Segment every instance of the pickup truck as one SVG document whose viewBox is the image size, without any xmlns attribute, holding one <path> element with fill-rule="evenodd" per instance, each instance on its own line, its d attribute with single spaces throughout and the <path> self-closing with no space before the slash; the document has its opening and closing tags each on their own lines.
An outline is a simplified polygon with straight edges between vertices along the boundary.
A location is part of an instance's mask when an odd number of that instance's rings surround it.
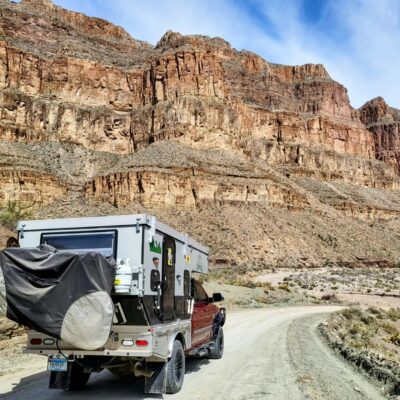
<svg viewBox="0 0 400 400">
<path fill-rule="evenodd" d="M 198 356 L 218 359 L 222 357 L 224 348 L 223 328 L 226 317 L 225 308 L 215 305 L 223 300 L 221 293 L 214 293 L 210 298 L 196 277 L 208 274 L 208 248 L 146 214 L 133 215 L 25 221 L 20 221 L 17 227 L 19 248 L 9 248 L 0 252 L 0 264 L 3 270 L 7 291 L 7 316 L 30 329 L 25 353 L 47 356 L 50 375 L 49 389 L 75 390 L 83 388 L 92 373 L 107 369 L 115 375 L 145 377 L 145 393 L 176 393 L 181 389 L 184 378 L 186 357 Z M 30 293 L 28 302 L 25 293 Z"/>
<path fill-rule="evenodd" d="M 191 347 L 187 348 L 181 340 L 175 340 L 172 349 L 171 354 L 166 364 L 166 392 L 171 394 L 176 393 L 181 389 L 184 380 L 186 359 L 188 357 L 202 357 L 210 359 L 218 359 L 222 358 L 224 350 L 224 341 L 223 326 L 225 323 L 226 315 L 225 308 L 217 306 L 215 303 L 223 300 L 222 296 L 218 293 L 213 294 L 213 297 L 209 297 L 200 283 L 196 280 L 192 278 L 192 286 L 194 301 L 193 313 L 191 320 Z M 89 355 L 77 360 L 72 366 L 72 372 L 69 386 L 63 389 L 72 390 L 81 390 L 85 386 L 89 379 L 92 371 L 100 372 L 103 368 L 100 364 L 91 369 L 93 365 L 91 357 Z M 121 359 L 115 364 L 113 362 L 105 367 L 114 375 L 121 378 L 125 378 L 129 377 L 140 380 L 143 376 L 149 378 L 148 371 L 137 365 L 133 366 L 128 358 L 121 365 Z M 37 341 L 38 333 L 29 333 L 28 344 L 28 353 L 35 348 L 39 348 L 38 344 L 32 346 L 32 338 Z M 42 342 L 51 338 L 40 335 Z"/>
</svg>

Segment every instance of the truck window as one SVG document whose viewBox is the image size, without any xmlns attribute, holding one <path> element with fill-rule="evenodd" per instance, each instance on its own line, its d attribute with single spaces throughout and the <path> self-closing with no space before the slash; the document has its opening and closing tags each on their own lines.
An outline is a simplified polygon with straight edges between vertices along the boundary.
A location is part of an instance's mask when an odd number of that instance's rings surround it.
<svg viewBox="0 0 400 400">
<path fill-rule="evenodd" d="M 102 232 L 80 233 L 62 233 L 42 234 L 41 243 L 50 245 L 61 251 L 66 251 L 64 252 L 72 251 L 75 253 L 100 252 L 104 257 L 116 256 L 115 251 L 115 247 L 116 231 L 112 232 Z"/>
<path fill-rule="evenodd" d="M 206 301 L 208 300 L 208 296 L 204 289 L 197 280 L 193 280 L 194 286 L 194 295 L 195 301 Z"/>
</svg>

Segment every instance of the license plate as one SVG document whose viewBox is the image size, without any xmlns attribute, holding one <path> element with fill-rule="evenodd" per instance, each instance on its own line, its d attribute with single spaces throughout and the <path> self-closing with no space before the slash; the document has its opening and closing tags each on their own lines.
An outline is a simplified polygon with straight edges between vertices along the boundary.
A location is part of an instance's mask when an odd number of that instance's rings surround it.
<svg viewBox="0 0 400 400">
<path fill-rule="evenodd" d="M 68 367 L 68 362 L 66 359 L 60 358 L 49 358 L 48 363 L 48 371 L 52 371 L 59 372 L 67 371 Z"/>
</svg>

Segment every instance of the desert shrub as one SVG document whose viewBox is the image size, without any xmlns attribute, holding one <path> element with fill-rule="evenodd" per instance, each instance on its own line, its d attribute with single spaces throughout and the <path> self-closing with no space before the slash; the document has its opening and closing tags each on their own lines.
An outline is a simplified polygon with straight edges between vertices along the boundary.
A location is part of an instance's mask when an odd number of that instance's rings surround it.
<svg viewBox="0 0 400 400">
<path fill-rule="evenodd" d="M 364 332 L 364 328 L 363 324 L 357 321 L 354 321 L 351 325 L 349 329 L 349 333 L 354 336 L 355 335 L 360 335 Z"/>
<path fill-rule="evenodd" d="M 392 321 L 396 321 L 400 319 L 400 308 L 391 308 L 387 311 L 387 315 Z"/>
<path fill-rule="evenodd" d="M 230 278 L 225 278 L 221 280 L 223 283 L 234 286 L 240 286 L 255 289 L 257 286 L 253 281 L 241 278 L 242 277 L 232 277 Z"/>
<path fill-rule="evenodd" d="M 269 303 L 269 299 L 266 297 L 256 297 L 255 300 L 259 303 L 263 304 L 267 304 Z"/>
<path fill-rule="evenodd" d="M 367 314 L 363 314 L 360 319 L 361 319 L 362 322 L 367 325 L 372 324 L 373 324 L 375 320 L 373 316 Z"/>
<path fill-rule="evenodd" d="M 279 289 L 284 290 L 288 292 L 291 292 L 291 290 L 288 285 L 287 283 L 283 283 L 279 285 L 278 286 Z"/>
<path fill-rule="evenodd" d="M 23 207 L 16 201 L 8 201 L 4 209 L 0 213 L 0 220 L 1 224 L 10 229 L 15 229 L 17 222 L 20 220 L 32 218 L 33 214 L 31 210 L 28 209 L 28 207 Z"/>
<path fill-rule="evenodd" d="M 265 288 L 267 290 L 271 290 L 271 291 L 275 290 L 275 288 L 272 283 L 271 283 L 267 281 L 265 282 L 258 282 L 255 284 L 257 288 L 258 287 Z"/>
<path fill-rule="evenodd" d="M 339 300 L 335 293 L 331 294 L 326 294 L 322 296 L 321 295 L 321 300 L 325 301 L 338 302 Z"/>
<path fill-rule="evenodd" d="M 374 307 L 370 307 L 366 310 L 371 314 L 374 315 L 376 318 L 380 319 L 384 318 L 383 311 L 381 309 Z"/>
<path fill-rule="evenodd" d="M 390 335 L 395 336 L 400 336 L 400 332 L 399 331 L 396 327 L 389 323 L 382 323 L 381 325 L 384 330 Z"/>
<path fill-rule="evenodd" d="M 389 342 L 395 345 L 400 346 L 400 333 L 398 330 L 397 332 L 389 336 L 387 339 Z"/>
<path fill-rule="evenodd" d="M 354 318 L 361 318 L 362 314 L 362 312 L 360 309 L 353 307 L 349 308 L 347 308 L 342 311 L 341 313 L 346 319 L 350 320 Z"/>
</svg>

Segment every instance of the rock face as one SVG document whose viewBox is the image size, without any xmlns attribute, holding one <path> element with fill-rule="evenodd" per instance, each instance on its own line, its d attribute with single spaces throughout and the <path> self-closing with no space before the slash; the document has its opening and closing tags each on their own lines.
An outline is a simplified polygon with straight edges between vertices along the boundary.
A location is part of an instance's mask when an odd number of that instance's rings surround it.
<svg viewBox="0 0 400 400">
<path fill-rule="evenodd" d="M 141 210 L 150 211 L 184 230 L 184 219 L 218 222 L 223 227 L 228 216 L 262 224 L 277 211 L 291 228 L 285 229 L 285 239 L 277 230 L 273 234 L 288 246 L 284 253 L 267 251 L 273 241 L 271 225 L 251 234 L 250 224 L 239 228 L 234 224 L 208 235 L 205 225 L 190 224 L 191 233 L 209 244 L 216 251 L 215 260 L 250 262 L 270 259 L 284 264 L 289 258 L 295 263 L 304 258 L 302 251 L 293 251 L 285 240 L 292 235 L 294 243 L 303 230 L 316 264 L 324 257 L 353 256 L 344 240 L 328 251 L 333 241 L 312 238 L 325 237 L 338 218 L 337 226 L 357 228 L 359 221 L 388 220 L 391 225 L 382 236 L 381 225 L 368 231 L 372 242 L 356 251 L 376 253 L 396 259 L 399 252 L 393 222 L 400 214 L 398 132 L 399 112 L 387 106 L 382 99 L 375 99 L 358 110 L 351 108 L 345 87 L 333 80 L 322 65 L 290 66 L 271 64 L 252 52 L 234 50 L 224 39 L 167 32 L 155 46 L 132 38 L 123 29 L 103 20 L 62 9 L 48 0 L 23 0 L 19 3 L 0 0 L 0 206 L 12 198 L 31 206 L 42 216 L 77 215 L 103 213 Z M 216 237 L 219 231 L 228 242 L 234 237 L 242 243 L 236 253 L 228 252 Z M 318 215 L 321 231 L 304 230 L 301 226 L 306 215 Z M 245 252 L 255 244 L 258 254 Z"/>
<path fill-rule="evenodd" d="M 86 195 L 100 200 L 107 201 L 117 206 L 137 202 L 148 208 L 171 208 L 178 210 L 195 209 L 199 204 L 212 206 L 227 204 L 257 204 L 264 207 L 269 206 L 289 209 L 304 208 L 307 204 L 307 199 L 299 194 L 292 192 L 289 188 L 274 182 L 269 179 L 242 177 L 231 178 L 228 182 L 219 176 L 195 169 L 185 170 L 176 170 L 172 169 L 167 172 L 156 171 L 147 171 L 118 173 L 96 178 L 86 186 Z"/>
<path fill-rule="evenodd" d="M 23 1 L 21 5 L 2 0 L 2 30 L 6 39 L 0 43 L 0 87 L 3 96 L 0 138 L 17 141 L 39 141 L 54 140 L 83 145 L 92 149 L 122 153 L 131 153 L 155 141 L 178 138 L 183 141 L 222 145 L 240 152 L 251 152 L 254 148 L 265 147 L 267 141 L 278 143 L 302 142 L 320 144 L 327 149 L 372 158 L 374 153 L 372 136 L 363 126 L 350 106 L 345 88 L 332 80 L 322 65 L 308 65 L 295 67 L 271 65 L 255 54 L 234 51 L 224 40 L 197 36 L 185 37 L 177 33 L 167 32 L 155 48 L 132 39 L 121 29 L 101 20 L 91 19 L 80 14 L 67 12 L 46 2 L 38 2 L 39 13 L 34 0 Z M 204 137 L 203 131 L 214 133 Z"/>
<path fill-rule="evenodd" d="M 16 200 L 24 206 L 44 205 L 49 204 L 67 193 L 67 188 L 55 176 L 46 174 L 29 171 L 9 170 L 2 170 L 0 173 L 0 185 L 1 189 L 0 196 L 0 202 L 3 204 L 10 200 Z"/>
<path fill-rule="evenodd" d="M 379 97 L 368 102 L 360 108 L 360 117 L 363 123 L 365 124 L 369 131 L 373 133 L 375 144 L 375 152 L 376 158 L 390 164 L 395 170 L 400 171 L 400 110 L 389 107 L 386 103 L 383 98 Z"/>
</svg>

